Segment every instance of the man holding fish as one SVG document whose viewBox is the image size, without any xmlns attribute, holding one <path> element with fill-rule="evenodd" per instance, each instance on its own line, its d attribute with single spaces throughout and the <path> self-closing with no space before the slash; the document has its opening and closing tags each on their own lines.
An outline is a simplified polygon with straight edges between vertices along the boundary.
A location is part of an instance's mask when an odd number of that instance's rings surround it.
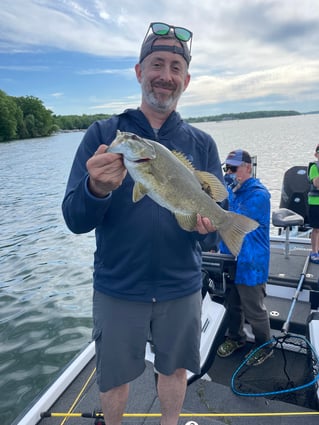
<svg viewBox="0 0 319 425">
<path fill-rule="evenodd" d="M 96 251 L 94 255 L 93 336 L 96 343 L 97 379 L 106 425 L 120 425 L 127 402 L 130 382 L 142 374 L 145 368 L 145 344 L 151 336 L 155 354 L 155 367 L 158 372 L 158 392 L 161 408 L 161 425 L 177 425 L 185 394 L 187 369 L 198 375 L 200 371 L 199 353 L 201 326 L 201 252 L 199 241 L 208 236 L 214 246 L 221 235 L 235 256 L 238 252 L 245 234 L 255 229 L 257 225 L 253 220 L 230 215 L 217 204 L 226 197 L 219 156 L 215 142 L 209 135 L 183 121 L 176 111 L 178 100 L 189 84 L 190 76 L 188 69 L 191 58 L 192 33 L 187 29 L 158 22 L 150 24 L 141 48 L 139 62 L 135 67 L 136 76 L 142 90 L 141 106 L 135 110 L 131 109 L 109 119 L 96 122 L 87 130 L 74 159 L 62 207 L 66 223 L 73 233 L 84 233 L 96 229 Z"/>
</svg>

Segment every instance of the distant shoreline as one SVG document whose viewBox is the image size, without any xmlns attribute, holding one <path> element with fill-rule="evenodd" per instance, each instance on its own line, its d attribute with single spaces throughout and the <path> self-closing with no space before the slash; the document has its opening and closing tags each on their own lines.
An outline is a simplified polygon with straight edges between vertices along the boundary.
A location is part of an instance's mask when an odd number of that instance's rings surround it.
<svg viewBox="0 0 319 425">
<path fill-rule="evenodd" d="M 191 123 L 198 122 L 216 122 L 234 120 L 250 119 L 261 118 L 280 117 L 285 116 L 293 116 L 315 114 L 319 114 L 319 111 L 308 112 L 306 113 L 302 113 L 295 111 L 273 110 L 275 111 L 257 111 L 237 113 L 229 113 L 212 116 L 198 117 L 191 117 L 184 120 Z"/>
<path fill-rule="evenodd" d="M 66 132 L 85 132 L 92 123 L 99 120 L 109 119 L 113 116 L 109 114 L 77 115 L 52 115 L 52 112 L 45 109 L 41 101 L 35 98 L 23 99 L 26 106 L 35 104 L 38 108 L 33 114 L 34 120 L 21 123 L 14 119 L 10 121 L 5 118 L 1 120 L 5 130 L 0 136 L 0 142 L 6 142 L 15 140 L 28 139 L 39 137 L 48 137 L 55 134 Z M 314 114 L 319 114 L 319 111 L 301 113 L 297 111 L 274 110 L 272 111 L 258 111 L 235 113 L 226 113 L 218 115 L 183 118 L 185 122 L 192 123 L 215 122 L 222 122 L 236 120 L 279 117 L 307 115 Z"/>
</svg>

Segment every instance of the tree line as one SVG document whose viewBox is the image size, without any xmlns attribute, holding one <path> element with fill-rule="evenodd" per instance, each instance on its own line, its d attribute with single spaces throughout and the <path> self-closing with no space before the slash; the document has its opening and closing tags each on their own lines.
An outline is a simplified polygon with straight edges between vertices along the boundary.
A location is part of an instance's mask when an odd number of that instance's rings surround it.
<svg viewBox="0 0 319 425">
<path fill-rule="evenodd" d="M 196 123 L 197 122 L 206 122 L 213 121 L 220 122 L 218 121 L 236 120 L 247 119 L 271 117 L 286 116 L 290 116 L 301 115 L 301 113 L 296 111 L 291 110 L 287 111 L 277 110 L 271 111 L 255 111 L 251 112 L 233 113 L 229 113 L 221 114 L 216 116 L 196 117 L 194 118 L 192 117 L 188 119 L 188 122 Z"/>
<path fill-rule="evenodd" d="M 94 121 L 111 117 L 107 114 L 84 115 L 80 116 L 74 115 L 60 116 L 54 115 L 52 111 L 46 108 L 41 100 L 33 96 L 19 97 L 8 96 L 4 91 L 0 90 L 0 142 L 4 142 L 13 140 L 43 137 L 49 136 L 54 133 L 63 130 L 87 129 Z"/>
<path fill-rule="evenodd" d="M 15 97 L 9 96 L 4 92 L 0 90 L 0 142 L 16 139 L 18 139 L 45 136 L 51 134 L 55 129 L 52 117 L 52 112 L 46 109 L 40 100 L 32 96 L 24 97 Z"/>
<path fill-rule="evenodd" d="M 56 115 L 44 106 L 41 100 L 33 96 L 19 97 L 8 96 L 4 91 L 0 90 L 0 142 L 4 142 L 12 140 L 24 139 L 49 136 L 54 133 L 59 131 L 86 130 L 94 121 L 111 117 L 109 114 L 80 115 Z M 296 111 L 257 111 L 249 112 L 224 114 L 213 116 L 208 116 L 185 119 L 191 123 L 210 121 L 223 121 L 227 120 L 282 116 L 295 115 L 301 115 Z"/>
</svg>

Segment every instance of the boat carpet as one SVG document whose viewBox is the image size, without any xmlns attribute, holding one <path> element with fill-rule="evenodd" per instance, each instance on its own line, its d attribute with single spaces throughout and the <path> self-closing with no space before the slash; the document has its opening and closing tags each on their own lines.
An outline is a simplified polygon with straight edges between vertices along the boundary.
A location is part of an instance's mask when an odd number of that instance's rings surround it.
<svg viewBox="0 0 319 425">
<path fill-rule="evenodd" d="M 271 249 L 269 276 L 268 283 L 276 285 L 279 285 L 296 288 L 299 282 L 300 278 L 306 259 L 309 254 L 309 249 L 303 248 L 291 248 L 288 258 L 286 258 L 284 249 L 276 246 L 272 246 Z M 304 282 L 304 289 L 311 289 L 315 291 L 319 291 L 319 267 L 317 264 L 309 263 Z"/>
<path fill-rule="evenodd" d="M 281 298 L 273 296 L 267 296 L 265 299 L 265 303 L 269 316 L 271 329 L 282 330 L 284 324 L 288 318 L 288 315 L 291 309 L 292 304 L 292 300 L 286 299 Z M 308 322 L 311 311 L 311 306 L 309 302 L 301 301 L 297 300 L 292 311 L 289 322 L 289 332 L 302 335 L 307 335 L 308 326 Z"/>
<path fill-rule="evenodd" d="M 274 350 L 274 354 L 261 365 L 242 368 L 235 381 L 235 387 L 238 392 L 252 394 L 247 398 L 256 398 L 252 395 L 283 390 L 293 387 L 303 386 L 313 380 L 313 376 L 309 358 L 303 353 L 285 350 L 283 355 L 282 351 L 278 345 L 278 348 Z M 248 353 L 252 346 L 249 342 L 242 349 L 238 350 L 229 357 L 223 358 L 216 356 L 212 366 L 207 373 L 214 382 L 231 387 L 231 381 L 234 373 L 242 363 L 246 354 Z M 304 406 L 315 410 L 319 408 L 315 392 L 315 387 L 312 386 L 301 390 L 275 395 L 269 395 L 264 399 L 281 401 L 302 407 Z"/>
<path fill-rule="evenodd" d="M 144 372 L 141 376 L 131 383 L 130 393 L 126 413 L 143 413 L 147 414 L 152 413 L 160 413 L 159 401 L 157 396 L 154 371 L 152 363 L 146 362 L 146 368 Z M 55 403 L 50 410 L 50 412 L 69 412 L 71 407 L 79 392 L 87 380 L 95 365 L 95 359 L 93 359 L 86 368 L 78 377 L 76 381 L 76 385 L 71 385 L 65 392 L 62 398 Z M 95 374 L 92 380 L 72 411 L 75 412 L 101 412 L 101 407 L 99 400 L 99 394 L 96 382 Z M 143 417 L 142 415 L 138 417 L 124 417 L 122 421 L 123 425 L 160 425 L 160 417 Z M 68 417 L 66 424 L 71 425 L 94 424 L 94 419 L 90 419 L 81 417 Z M 51 417 L 41 419 L 40 425 L 61 425 L 64 417 Z M 225 422 L 215 419 L 206 420 L 205 418 L 201 418 L 200 425 L 225 425 Z M 185 424 L 193 418 L 180 418 L 179 425 Z"/>
<path fill-rule="evenodd" d="M 270 414 L 274 412 L 312 412 L 305 409 L 279 401 L 266 399 L 262 397 L 239 397 L 232 392 L 228 383 L 226 385 L 201 379 L 188 386 L 182 412 L 187 415 L 191 413 L 197 413 L 214 415 L 218 414 L 219 416 L 202 417 L 190 416 L 180 417 L 178 425 L 184 425 L 188 422 L 193 424 L 206 425 L 223 425 L 227 424 L 236 425 L 270 425 L 295 425 L 300 424 L 300 417 L 280 416 L 268 417 L 246 417 L 239 414 L 243 412 L 264 412 Z M 156 391 L 153 367 L 148 361 L 144 374 L 132 383 L 128 405 L 126 411 L 128 413 L 160 413 L 160 406 Z M 94 359 L 85 370 L 79 375 L 77 386 L 67 389 L 62 400 L 58 401 L 52 408 L 51 412 L 67 412 L 70 408 L 79 391 L 87 380 L 89 375 L 94 367 Z M 95 410 L 100 411 L 99 395 L 94 376 L 87 389 L 81 397 L 73 411 L 77 412 L 91 412 Z M 64 423 L 62 418 L 43 418 L 40 425 L 61 425 L 65 423 L 71 425 L 94 424 L 94 419 L 80 418 L 70 418 Z M 124 417 L 122 425 L 160 425 L 160 417 Z M 318 425 L 318 416 L 306 416 L 307 425 Z M 232 412 L 235 416 L 226 417 L 219 414 Z"/>
</svg>

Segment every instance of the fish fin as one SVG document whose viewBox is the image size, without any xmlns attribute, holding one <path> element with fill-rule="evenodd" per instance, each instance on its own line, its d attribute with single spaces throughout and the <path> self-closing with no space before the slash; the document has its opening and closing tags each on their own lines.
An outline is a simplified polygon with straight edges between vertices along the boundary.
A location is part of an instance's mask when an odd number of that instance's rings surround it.
<svg viewBox="0 0 319 425">
<path fill-rule="evenodd" d="M 187 231 L 193 231 L 196 226 L 197 222 L 197 214 L 184 215 L 176 213 L 175 216 L 180 227 Z"/>
<path fill-rule="evenodd" d="M 218 229 L 220 235 L 223 240 L 232 254 L 236 257 L 240 252 L 244 237 L 246 234 L 256 229 L 260 224 L 254 220 L 243 215 L 232 212 L 226 211 L 226 218 L 223 223 Z"/>
<path fill-rule="evenodd" d="M 226 188 L 216 176 L 208 172 L 204 171 L 200 171 L 196 170 L 191 161 L 187 159 L 185 155 L 181 152 L 176 151 L 172 151 L 176 158 L 178 158 L 196 177 L 199 181 L 201 185 L 203 190 L 212 198 L 218 202 L 224 201 L 223 200 L 228 197 L 228 193 Z"/>
<path fill-rule="evenodd" d="M 201 185 L 203 190 L 212 198 L 218 202 L 224 201 L 223 200 L 228 197 L 228 193 L 226 188 L 216 176 L 212 174 L 205 171 L 199 171 L 195 170 L 194 173 L 196 177 L 199 181 Z"/>
<path fill-rule="evenodd" d="M 132 199 L 134 203 L 135 203 L 141 200 L 147 193 L 148 192 L 144 185 L 140 183 L 136 182 L 134 185 L 133 190 Z"/>
<path fill-rule="evenodd" d="M 176 158 L 178 158 L 183 164 L 185 166 L 191 171 L 194 173 L 196 171 L 193 165 L 190 160 L 188 160 L 186 156 L 181 152 L 180 152 L 173 150 L 172 152 Z"/>
</svg>

